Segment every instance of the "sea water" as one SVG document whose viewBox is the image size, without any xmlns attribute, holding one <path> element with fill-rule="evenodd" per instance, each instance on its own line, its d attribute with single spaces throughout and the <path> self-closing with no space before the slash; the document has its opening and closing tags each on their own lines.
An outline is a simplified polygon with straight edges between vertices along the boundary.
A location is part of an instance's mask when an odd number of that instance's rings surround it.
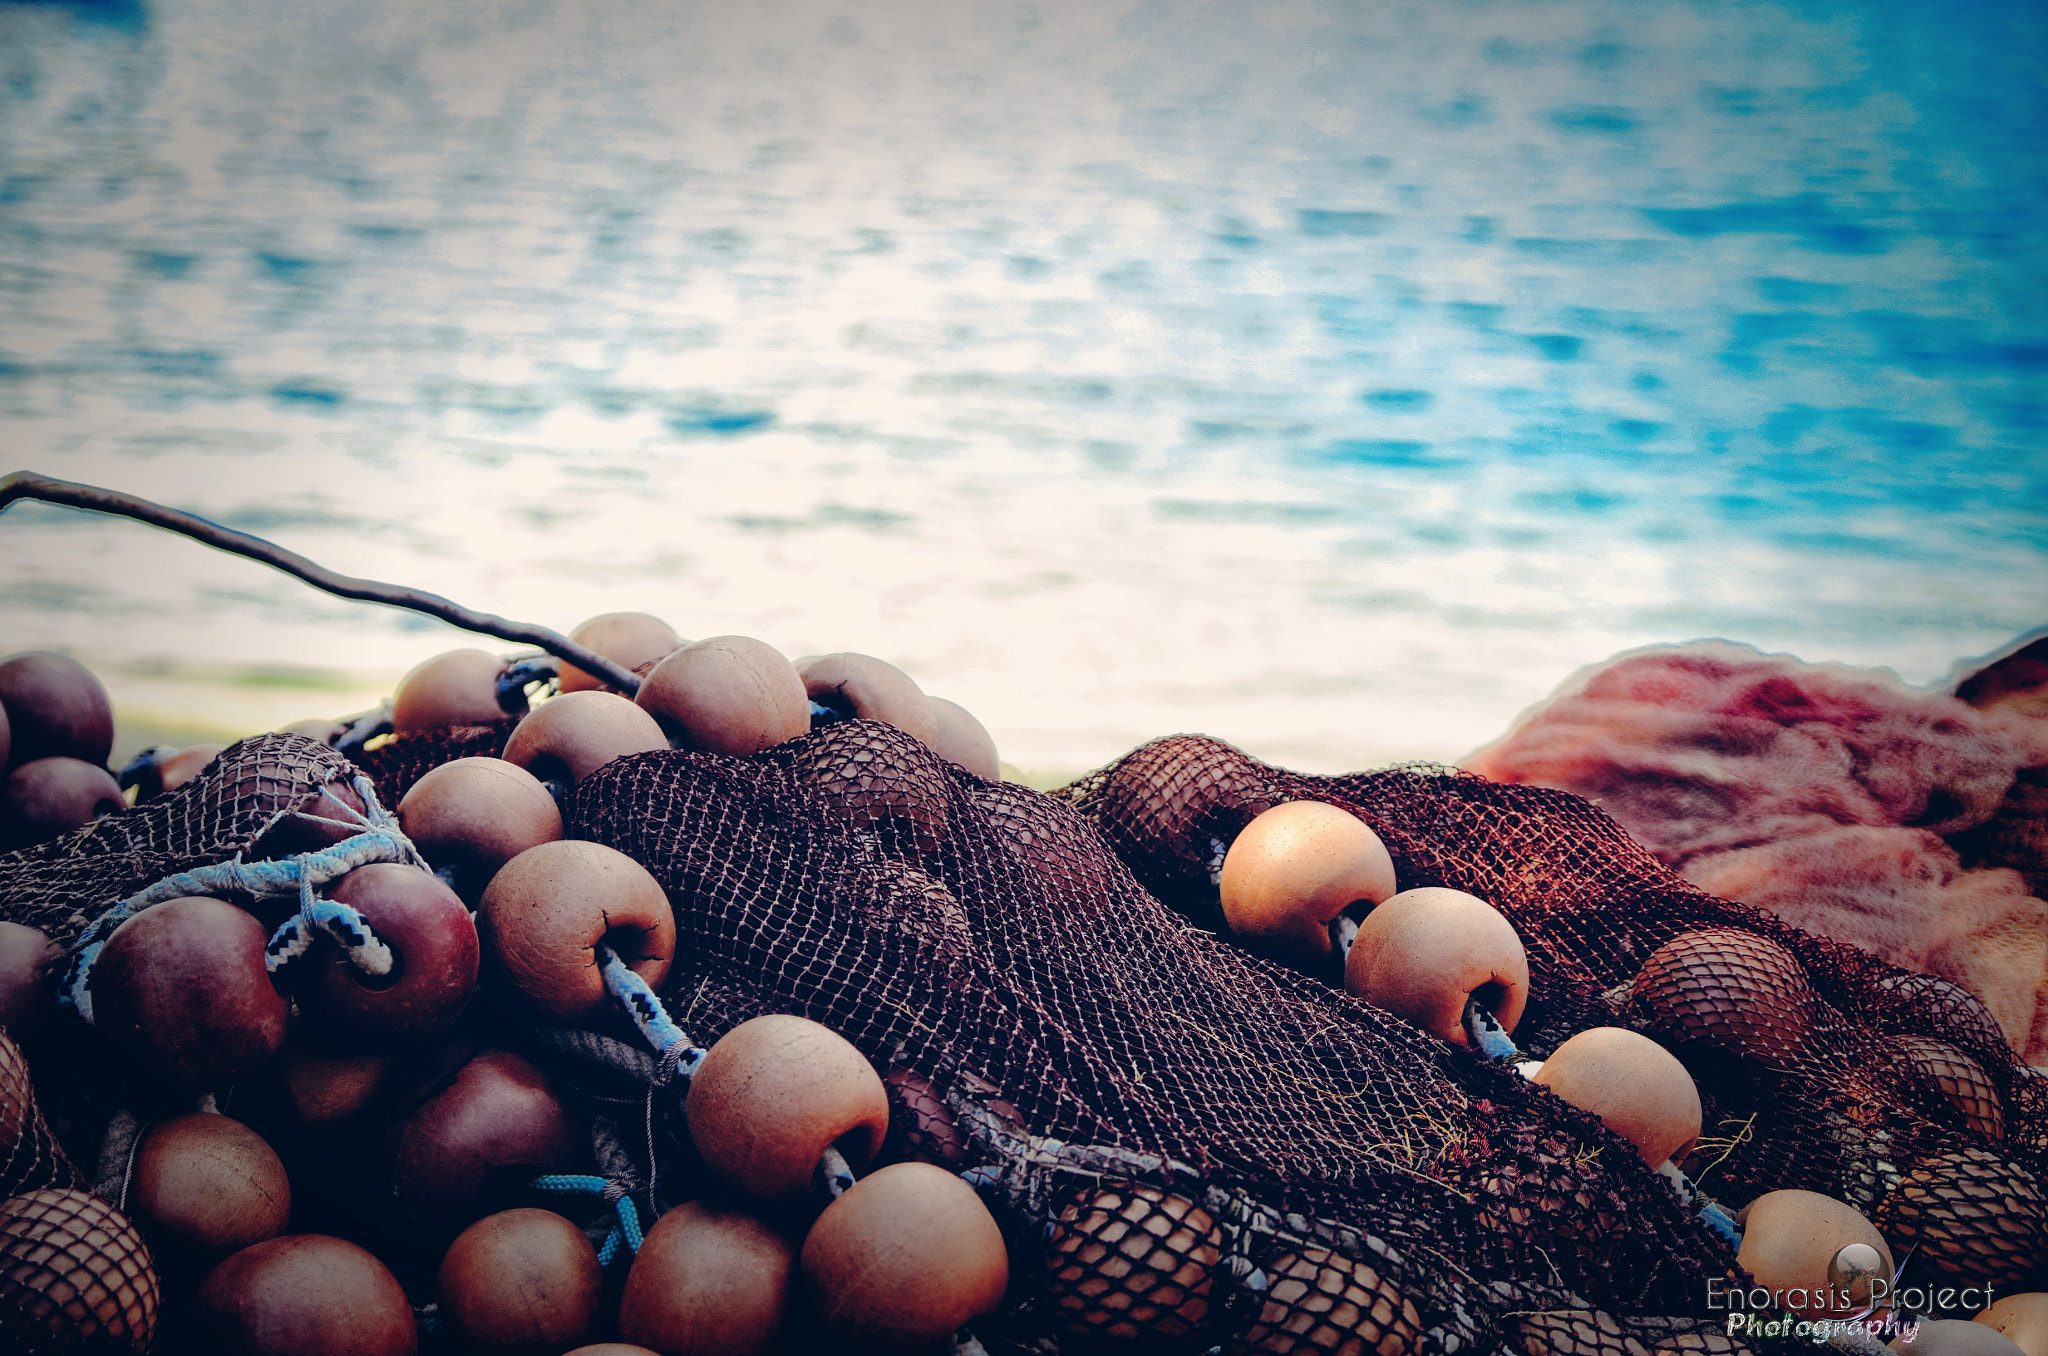
<svg viewBox="0 0 2048 1356">
<path fill-rule="evenodd" d="M 1937 683 L 1956 661 L 2048 620 L 2048 241 L 2041 7 L 1839 0 L 1359 0 L 1355 3 L 504 0 L 121 0 L 59 4 L 0 2 L 0 418 L 6 465 L 130 491 L 266 536 L 332 567 L 565 630 L 595 611 L 649 609 L 690 637 L 744 632 L 794 655 L 849 648 L 885 657 L 981 716 L 1019 767 L 1082 769 L 1171 730 L 1204 730 L 1309 771 L 1459 757 L 1585 664 L 1630 647 L 1713 635 Z M 224 732 L 276 723 L 246 675 L 345 675 L 291 699 L 325 715 L 463 636 L 404 613 L 345 601 L 135 524 L 24 504 L 0 516 L 0 649 L 65 648 L 106 669 L 129 706 L 150 701 L 149 674 L 227 673 L 204 695 Z"/>
</svg>

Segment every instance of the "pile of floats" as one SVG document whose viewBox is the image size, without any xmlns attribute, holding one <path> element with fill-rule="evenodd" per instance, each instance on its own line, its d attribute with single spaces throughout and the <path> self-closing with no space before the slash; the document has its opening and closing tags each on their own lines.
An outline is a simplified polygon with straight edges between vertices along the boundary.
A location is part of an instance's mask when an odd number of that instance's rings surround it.
<svg viewBox="0 0 2048 1356">
<path fill-rule="evenodd" d="M 882 1078 L 851 1044 L 816 1022 L 786 1014 L 745 1021 L 705 1051 L 688 1047 L 653 997 L 674 956 L 676 926 L 662 887 L 639 862 L 597 843 L 564 840 L 559 797 L 614 758 L 671 747 L 750 757 L 838 718 L 887 721 L 981 778 L 1001 776 L 993 741 L 975 718 L 882 661 L 849 653 L 796 661 L 744 636 L 686 643 L 655 617 L 606 613 L 570 636 L 645 678 L 631 699 L 565 662 L 554 695 L 528 705 L 533 669 L 476 649 L 438 655 L 408 673 L 373 722 L 307 722 L 291 730 L 346 748 L 385 722 L 397 735 L 518 719 L 498 757 L 465 757 L 431 770 L 387 813 L 364 780 L 330 782 L 295 820 L 325 831 L 239 865 L 218 894 L 190 883 L 126 901 L 61 948 L 30 927 L 0 923 L 0 1023 L 33 1051 L 44 1026 L 91 1018 L 91 1048 L 189 1109 L 138 1127 L 113 1203 L 58 1185 L 0 1202 L 0 1348 L 150 1350 L 159 1311 L 206 1350 L 267 1356 L 414 1353 L 424 1330 L 456 1350 L 521 1356 L 736 1356 L 782 1350 L 795 1332 L 859 1351 L 921 1353 L 972 1347 L 971 1324 L 1003 1307 L 1011 1270 L 1003 1233 L 968 1182 L 933 1162 L 878 1162 L 892 1113 Z M 1771 1292 L 1771 1311 L 1842 1350 L 2048 1355 L 2048 1294 L 2007 1295 L 1970 1320 L 1883 1327 L 1895 1260 L 1879 1229 L 1845 1203 L 1806 1191 L 1771 1191 L 1732 1215 L 1698 1194 L 1675 1165 L 1701 1135 L 1701 1099 L 1685 1067 L 1657 1042 L 1622 1027 L 1583 1031 L 1539 1063 L 1521 1058 L 1511 1038 L 1528 996 L 1528 960 L 1509 920 L 1477 896 L 1439 887 L 1400 890 L 1389 854 L 1370 828 L 1339 807 L 1299 800 L 1260 813 L 1227 848 L 1219 872 L 1220 904 L 1237 939 L 1315 973 L 1342 971 L 1348 991 L 1443 1040 L 1503 1061 L 1613 1128 L 1731 1245 L 1730 1287 Z M 430 1296 L 408 1294 L 386 1261 L 342 1237 L 292 1232 L 294 1192 L 320 1160 L 218 1109 L 229 1087 L 288 1135 L 347 1125 L 465 1012 L 480 981 L 539 1022 L 595 1027 L 625 1011 L 670 1069 L 688 1079 L 684 1120 L 719 1191 L 644 1222 L 615 1190 L 592 1226 L 576 1128 L 540 1069 L 504 1049 L 479 1052 L 375 1135 L 381 1156 L 338 1164 L 446 1242 Z M 114 725 L 104 689 L 73 660 L 34 652 L 0 662 L 0 849 L 44 843 L 190 783 L 220 749 L 154 750 L 117 775 L 107 767 Z M 25 1088 L 0 1082 L 0 1163 L 50 1139 Z M 1115 1281 L 1148 1262 L 1143 1238 L 1121 1247 L 1113 1232 L 1054 1240 Z M 516 1166 L 565 1204 L 488 1212 L 486 1179 Z M 1262 1325 L 1258 1353 L 1307 1352 L 1283 1326 Z M 17 1041 L 0 1035 L 0 1071 L 23 1083 Z M 1689 961 L 1660 953 L 1647 963 L 1639 988 Z"/>
</svg>

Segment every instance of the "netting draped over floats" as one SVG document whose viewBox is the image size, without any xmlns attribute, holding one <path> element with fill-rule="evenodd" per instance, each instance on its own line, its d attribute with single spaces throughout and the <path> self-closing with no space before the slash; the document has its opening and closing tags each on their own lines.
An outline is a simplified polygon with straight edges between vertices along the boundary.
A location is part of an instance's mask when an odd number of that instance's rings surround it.
<svg viewBox="0 0 2048 1356">
<path fill-rule="evenodd" d="M 1218 852 L 1254 814 L 1281 800 L 1315 797 L 1359 813 L 1392 851 L 1402 886 L 1447 885 L 1486 897 L 1513 922 L 1530 948 L 1532 1001 L 1517 1038 L 1536 1057 L 1588 1025 L 1635 1025 L 1673 1045 L 1701 1083 L 1707 1141 L 1686 1166 L 1731 1206 L 1773 1187 L 1806 1187 L 1857 1203 L 1936 1271 L 2007 1288 L 2041 1279 L 2048 1102 L 1973 998 L 1687 886 L 1578 797 L 1419 768 L 1333 778 L 1292 775 L 1198 736 L 1158 740 L 1053 796 L 975 779 L 888 725 L 844 721 L 749 760 L 669 751 L 622 758 L 577 785 L 564 807 L 569 833 L 626 851 L 656 874 L 676 909 L 679 954 L 661 997 L 698 1044 L 763 1011 L 800 1012 L 840 1031 L 888 1074 L 900 1146 L 971 1175 L 1009 1234 L 1018 1271 L 1004 1315 L 980 1327 L 991 1347 L 1230 1352 L 1645 1352 L 1684 1333 L 1691 1350 L 1740 1350 L 1702 1314 L 1705 1287 L 1732 1259 L 1620 1138 L 1515 1075 L 1448 1047 L 1318 981 L 1254 958 L 1219 937 L 1212 873 Z M 234 853 L 341 761 L 311 742 L 270 735 L 238 745 L 178 795 L 0 863 L 0 914 L 69 932 L 143 878 Z M 1630 992 L 1631 980 L 1665 942 L 1712 927 L 1788 948 L 1817 995 L 1763 1060 L 1730 1052 L 1721 990 L 1678 976 L 1671 1001 Z M 631 1127 L 655 1061 L 606 1035 L 534 1031 L 525 1046 Z M 438 760 L 494 750 L 473 730 L 402 738 L 362 759 L 386 805 Z M 649 1153 L 683 1154 L 674 1099 L 646 1098 Z M 262 786 L 276 798 L 253 810 L 242 788 Z"/>
</svg>

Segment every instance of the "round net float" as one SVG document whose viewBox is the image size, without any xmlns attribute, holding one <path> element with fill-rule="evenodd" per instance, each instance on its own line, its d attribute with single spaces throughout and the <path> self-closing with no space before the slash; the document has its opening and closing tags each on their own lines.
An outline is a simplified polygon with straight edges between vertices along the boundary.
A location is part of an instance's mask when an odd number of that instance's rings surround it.
<svg viewBox="0 0 2048 1356">
<path fill-rule="evenodd" d="M 1904 1333 L 1890 1345 L 1901 1356 L 2021 1356 L 2022 1350 L 2009 1336 L 1992 1326 L 1961 1319 L 1922 1320 L 1915 1331 Z"/>
<path fill-rule="evenodd" d="M 1186 1349 L 1191 1339 L 1207 1336 L 1212 1277 L 1221 1257 L 1222 1235 L 1215 1218 L 1191 1199 L 1144 1184 L 1121 1184 L 1085 1192 L 1065 1206 L 1054 1221 L 1045 1264 L 1048 1275 L 1046 1298 L 1061 1334 L 1062 1348 L 1088 1353 L 1145 1353 L 1152 1356 Z"/>
<path fill-rule="evenodd" d="M 939 754 L 907 733 L 885 723 L 840 722 L 824 726 L 789 758 L 789 771 L 820 806 L 852 827 L 903 836 L 900 850 L 911 857 L 937 851 L 951 814 Z"/>
<path fill-rule="evenodd" d="M 597 1335 L 604 1297 L 604 1282 L 596 1251 L 582 1230 L 554 1211 L 520 1207 L 484 1217 L 459 1234 L 443 1256 L 437 1275 L 441 1311 L 460 1335 L 464 1349 L 480 1356 L 554 1356 Z"/>
<path fill-rule="evenodd" d="M 1235 936 L 1287 960 L 1311 963 L 1344 958 L 1338 931 L 1341 920 L 1355 926 L 1357 916 L 1392 897 L 1397 889 L 1392 859 L 1377 835 L 1356 816 L 1339 807 L 1312 799 L 1280 804 L 1256 816 L 1227 847 L 1219 879 L 1221 908 Z"/>
<path fill-rule="evenodd" d="M 476 920 L 483 948 L 523 1005 L 553 1021 L 590 1022 L 609 1012 L 612 1001 L 598 964 L 597 947 L 606 946 L 651 987 L 658 987 L 668 972 L 675 950 L 675 921 L 663 888 L 646 869 L 620 851 L 587 841 L 564 840 L 540 844 L 520 854 L 500 869 L 483 892 Z"/>
<path fill-rule="evenodd" d="M 114 717 L 106 689 L 88 668 L 67 656 L 34 650 L 13 655 L 0 662 L 0 709 L 4 709 L 9 736 L 5 763 L 10 767 L 52 756 L 72 758 L 103 766 L 111 753 L 114 734 Z"/>
<path fill-rule="evenodd" d="M 1242 1336 L 1223 1344 L 1224 1356 L 1406 1356 L 1422 1345 L 1424 1324 L 1414 1303 L 1372 1265 L 1324 1249 L 1307 1247 L 1277 1255 L 1261 1268 L 1268 1281 L 1259 1312 Z"/>
<path fill-rule="evenodd" d="M 271 981 L 264 957 L 269 934 L 253 916 L 222 899 L 195 897 L 169 900 L 133 915 L 111 934 L 91 974 L 94 1022 L 106 1041 L 148 1075 L 176 1091 L 195 1093 L 231 1083 L 261 1068 L 278 1050 L 285 1034 L 288 1006 Z"/>
<path fill-rule="evenodd" d="M 1574 1035 L 1561 1044 L 1532 1076 L 1532 1080 L 1574 1106 L 1598 1116 L 1610 1129 L 1631 1142 L 1651 1167 L 1680 1158 L 1701 1131 L 1702 1106 L 1694 1080 L 1679 1061 L 1655 1041 L 1624 1027 L 1595 1027 Z"/>
<path fill-rule="evenodd" d="M 366 1249 L 334 1236 L 303 1234 L 279 1237 L 242 1249 L 221 1262 L 202 1282 L 191 1304 L 194 1326 L 220 1349 L 242 1356 L 413 1356 L 417 1349 L 415 1319 L 404 1290 L 388 1268 Z"/>
<path fill-rule="evenodd" d="M 626 611 L 603 613 L 585 620 L 569 633 L 569 639 L 631 671 L 664 658 L 685 643 L 667 623 L 647 613 Z M 561 694 L 593 690 L 612 691 L 603 680 L 564 660 L 558 668 Z"/>
<path fill-rule="evenodd" d="M 1395 894 L 1365 916 L 1346 960 L 1344 988 L 1351 993 L 1454 1045 L 1471 1045 L 1464 1018 L 1467 1004 L 1476 1000 L 1506 1032 L 1512 1032 L 1527 1004 L 1529 979 L 1526 952 L 1512 925 L 1493 906 L 1466 892 L 1440 887 L 1424 887 Z"/>
<path fill-rule="evenodd" d="M 47 757 L 20 764 L 7 774 L 0 792 L 0 850 L 42 843 L 128 807 L 118 782 L 103 766 L 70 757 Z"/>
<path fill-rule="evenodd" d="M 1959 1112 L 1970 1129 L 1995 1144 L 2004 1141 L 2004 1107 L 1997 1089 L 1982 1066 L 1951 1044 L 1923 1036 L 1909 1035 L 1895 1038 L 1891 1046 L 1903 1067 L 1920 1083 L 1938 1094 Z"/>
<path fill-rule="evenodd" d="M 288 1034 L 278 1054 L 244 1087 L 261 1099 L 269 1115 L 296 1129 L 331 1126 L 364 1109 L 384 1086 L 399 1055 L 389 1050 L 329 1050 L 309 1040 L 302 1029 Z"/>
<path fill-rule="evenodd" d="M 807 698 L 845 718 L 881 721 L 902 729 L 929 747 L 938 747 L 938 718 L 925 694 L 906 673 L 883 660 L 859 653 L 844 652 L 803 658 L 794 666 L 804 682 Z"/>
<path fill-rule="evenodd" d="M 649 673 L 634 701 L 653 716 L 676 748 L 734 756 L 749 756 L 798 737 L 810 730 L 810 704 L 802 679 L 783 654 L 755 638 L 723 635 L 684 646 L 657 663 Z"/>
<path fill-rule="evenodd" d="M 1001 766 L 996 744 L 984 724 L 962 706 L 945 698 L 927 696 L 936 731 L 932 745 L 941 756 L 986 781 L 995 782 L 1002 780 Z"/>
<path fill-rule="evenodd" d="M 957 1171 L 966 1161 L 969 1144 L 938 1089 L 930 1079 L 910 1068 L 891 1068 L 882 1079 L 890 1104 L 890 1125 L 881 1157 L 890 1160 L 914 1159 Z"/>
<path fill-rule="evenodd" d="M 1870 1300 L 1869 1286 L 1843 1274 L 1846 1286 L 1831 1279 L 1830 1268 L 1845 1248 L 1858 1243 L 1872 1248 L 1882 1260 L 1876 1273 L 1889 1282 L 1896 1272 L 1893 1256 L 1877 1226 L 1848 1204 L 1818 1193 L 1787 1189 L 1767 1193 L 1752 1201 L 1738 1217 L 1744 1231 L 1737 1262 L 1762 1288 L 1784 1293 L 1786 1307 L 1803 1319 L 1845 1318 L 1861 1310 Z M 1799 1303 L 1789 1298 L 1804 1295 Z"/>
<path fill-rule="evenodd" d="M 395 810 L 401 828 L 426 860 L 468 902 L 474 903 L 494 874 L 521 851 L 563 838 L 562 815 L 553 795 L 524 767 L 496 757 L 466 757 L 447 762 L 421 776 L 405 793 Z"/>
<path fill-rule="evenodd" d="M 624 1340 L 664 1353 L 689 1353 L 693 1356 L 768 1356 L 782 1350 L 783 1325 L 796 1265 L 796 1247 L 782 1233 L 750 1213 L 701 1199 L 671 1209 L 647 1232 L 629 1270 L 619 1302 L 618 1331 Z"/>
<path fill-rule="evenodd" d="M 509 709 L 500 702 L 498 678 L 507 665 L 503 659 L 480 649 L 466 648 L 442 653 L 421 662 L 401 678 L 392 695 L 390 719 L 393 730 L 400 734 L 459 726 L 492 724 L 527 710 L 523 692 L 514 694 L 514 705 Z"/>
<path fill-rule="evenodd" d="M 524 770 L 539 781 L 565 790 L 619 756 L 669 749 L 668 739 L 653 716 L 630 700 L 609 691 L 568 692 L 539 705 L 513 729 L 503 750 L 504 760 Z"/>
<path fill-rule="evenodd" d="M 328 885 L 328 896 L 355 909 L 392 954 L 392 968 L 384 975 L 370 975 L 354 964 L 333 940 L 323 934 L 289 972 L 294 993 L 308 1017 L 329 1030 L 376 1043 L 409 1044 L 430 1040 L 451 1026 L 467 1006 L 476 983 L 480 940 L 467 908 L 453 890 L 429 872 L 399 863 L 370 863 L 350 871 Z"/>
<path fill-rule="evenodd" d="M 138 1223 L 157 1244 L 160 1256 L 187 1258 L 195 1252 L 209 1261 L 283 1233 L 288 1225 L 292 1193 L 283 1163 L 268 1143 L 250 1127 L 221 1114 L 196 1113 L 176 1117 L 152 1127 L 137 1146 L 125 1204 Z"/>
<path fill-rule="evenodd" d="M 2025 1283 L 2040 1271 L 2043 1238 L 2048 1238 L 2048 1196 L 2035 1174 L 1987 1150 L 1972 1146 L 1932 1155 L 1907 1166 L 1898 1183 L 1877 1206 L 1875 1222 L 1903 1246 L 1913 1245 L 1916 1264 L 1965 1285 L 1988 1284 L 2007 1289 Z"/>
<path fill-rule="evenodd" d="M 1822 1019 L 1824 1004 L 1797 958 L 1780 943 L 1758 934 L 1735 928 L 1707 928 L 1679 934 L 1654 950 L 1631 984 L 1631 997 L 1651 1018 L 1660 1031 L 1680 1041 L 1699 1040 L 1773 1069 L 1789 1069 L 1812 1057 L 1811 1034 Z"/>
<path fill-rule="evenodd" d="M 0 1200 L 0 1350 L 27 1353 L 50 1351 L 125 1352 L 145 1356 L 154 1344 L 160 1298 L 158 1279 L 148 1247 L 131 1222 L 113 1206 L 86 1192 L 67 1188 L 46 1188 Z"/>
<path fill-rule="evenodd" d="M 834 1148 L 857 1173 L 873 1160 L 887 1132 L 891 1110 L 882 1081 L 859 1051 L 831 1030 L 813 1021 L 790 1015 L 766 1015 L 740 1024 L 711 1046 L 691 1080 L 684 1109 L 691 1136 L 707 1166 L 745 1197 L 768 1203 L 791 1203 L 809 1196 L 824 1152 Z"/>
<path fill-rule="evenodd" d="M 2048 1356 L 2048 1293 L 2029 1292 L 2001 1297 L 1974 1317 L 1974 1321 L 1994 1328 L 2015 1343 L 2026 1356 Z"/>
<path fill-rule="evenodd" d="M 1009 1281 L 1009 1263 L 1001 1231 L 971 1186 L 944 1169 L 919 1162 L 888 1165 L 854 1184 L 828 1206 L 811 1227 L 800 1250 L 804 1286 L 829 1333 L 860 1351 L 924 1351 L 942 1343 L 962 1326 L 999 1307 Z"/>
<path fill-rule="evenodd" d="M 584 1138 L 550 1082 L 533 1064 L 507 1050 L 487 1050 L 465 1063 L 448 1084 L 429 1097 L 387 1133 L 391 1188 L 401 1212 L 446 1237 L 488 1212 L 497 1196 L 516 1180 L 523 1184 L 537 1174 L 577 1172 L 587 1154 Z"/>
<path fill-rule="evenodd" d="M 66 953 L 42 929 L 0 920 L 0 1030 L 18 1035 L 34 1029 L 43 1019 L 52 1000 L 58 971 Z"/>
</svg>

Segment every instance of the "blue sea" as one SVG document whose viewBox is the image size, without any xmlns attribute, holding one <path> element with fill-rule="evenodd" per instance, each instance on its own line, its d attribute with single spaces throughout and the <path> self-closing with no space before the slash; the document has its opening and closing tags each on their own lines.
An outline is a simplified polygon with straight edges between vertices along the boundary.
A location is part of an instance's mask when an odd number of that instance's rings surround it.
<svg viewBox="0 0 2048 1356">
<path fill-rule="evenodd" d="M 1204 730 L 1308 771 L 1465 754 L 1582 666 L 1633 646 L 1711 636 L 1893 671 L 1920 685 L 2048 619 L 2048 10 L 2034 3 L 1910 4 L 1900 0 L 1460 0 L 1287 3 L 770 0 L 744 5 L 602 0 L 0 1 L 0 429 L 6 465 L 127 490 L 268 536 L 331 566 L 565 630 L 599 610 L 653 610 L 687 636 L 751 633 L 794 655 L 847 648 L 883 656 L 981 715 L 1017 767 L 1081 769 L 1170 730 Z M 138 525 L 30 505 L 0 516 L 0 649 L 64 648 L 106 669 L 126 709 L 149 706 L 151 673 L 336 672 L 366 692 L 462 636 L 404 614 L 343 601 Z M 276 723 L 221 686 L 221 725 Z"/>
</svg>

